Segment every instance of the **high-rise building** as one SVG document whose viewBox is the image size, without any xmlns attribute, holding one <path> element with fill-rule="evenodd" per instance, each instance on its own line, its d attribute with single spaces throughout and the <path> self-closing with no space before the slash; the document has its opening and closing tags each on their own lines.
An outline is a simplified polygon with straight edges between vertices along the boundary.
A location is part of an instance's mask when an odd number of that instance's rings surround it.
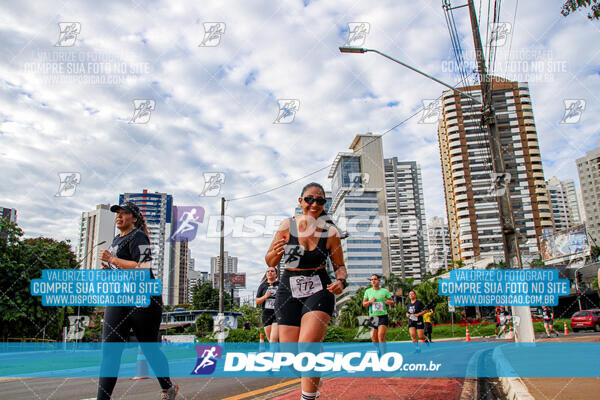
<svg viewBox="0 0 600 400">
<path fill-rule="evenodd" d="M 550 199 L 554 221 L 556 231 L 560 231 L 582 223 L 582 220 L 580 215 L 576 191 L 573 180 L 560 181 L 557 177 L 552 177 L 547 182 L 547 189 Z"/>
<path fill-rule="evenodd" d="M 16 224 L 17 222 L 17 211 L 16 209 L 0 207 L 0 218 L 7 219 L 8 221 Z M 0 232 L 0 237 L 7 237 L 7 233 L 3 232 Z"/>
<path fill-rule="evenodd" d="M 0 218 L 6 219 L 10 222 L 15 223 L 17 222 L 17 211 L 16 209 L 0 207 Z"/>
<path fill-rule="evenodd" d="M 172 206 L 173 200 L 171 195 L 164 193 L 150 193 L 145 189 L 140 193 L 124 193 L 119 196 L 119 205 L 126 201 L 131 201 L 137 205 L 145 219 L 149 230 L 150 236 L 151 248 L 153 260 L 151 265 L 155 278 L 162 279 L 163 300 L 164 304 L 170 304 L 171 297 L 169 295 L 169 291 L 172 284 L 171 262 L 170 257 L 172 253 L 167 241 L 171 234 Z"/>
<path fill-rule="evenodd" d="M 170 242 L 171 252 L 171 264 L 169 282 L 171 283 L 169 287 L 169 305 L 186 304 L 188 297 L 188 277 L 187 279 L 189 256 L 189 249 L 187 241 L 176 241 L 174 242 Z"/>
<path fill-rule="evenodd" d="M 583 202 L 585 213 L 585 218 L 586 230 L 596 242 L 600 242 L 600 146 L 587 152 L 585 156 L 576 160 L 581 188 L 581 195 Z"/>
<path fill-rule="evenodd" d="M 82 212 L 80 220 L 79 233 L 79 242 L 77 248 L 77 260 L 83 269 L 98 269 L 102 268 L 99 256 L 100 251 L 108 249 L 112 244 L 115 234 L 115 213 L 110 212 L 110 204 L 98 204 L 96 209 L 88 212 Z"/>
<path fill-rule="evenodd" d="M 227 278 L 229 273 L 238 273 L 238 257 L 230 256 L 226 250 L 224 253 L 224 261 L 223 265 L 224 273 L 224 291 L 230 292 L 231 290 L 229 281 Z M 220 256 L 215 257 L 211 257 L 211 265 L 210 278 L 214 288 L 219 288 L 219 270 Z M 239 299 L 239 290 L 234 288 L 234 299 L 237 298 Z"/>
<path fill-rule="evenodd" d="M 195 268 L 195 259 L 191 257 L 191 251 L 188 251 L 188 255 L 189 257 L 188 261 L 187 282 L 187 294 L 188 303 L 192 304 L 193 289 L 197 284 L 201 284 L 210 280 L 209 273 L 208 271 L 197 271 Z"/>
<path fill-rule="evenodd" d="M 434 217 L 429 220 L 428 230 L 429 248 L 429 257 L 427 271 L 428 272 L 433 274 L 440 270 L 447 270 L 452 261 L 449 243 L 449 236 L 448 229 L 443 217 Z"/>
<path fill-rule="evenodd" d="M 492 98 L 506 171 L 510 174 L 502 178 L 493 176 L 487 127 L 482 125 L 481 105 L 453 91 L 444 91 L 442 97 L 442 117 L 439 122 L 438 132 L 451 246 L 453 260 L 464 260 L 469 264 L 485 257 L 504 258 L 502 239 L 498 209 L 497 196 L 503 193 L 503 184 L 508 182 L 515 225 L 521 234 L 520 245 L 522 252 L 539 253 L 542 228 L 553 226 L 549 199 L 547 194 L 531 101 L 527 83 L 514 82 L 495 77 L 493 83 Z M 459 88 L 476 98 L 481 99 L 480 86 Z"/>
<path fill-rule="evenodd" d="M 332 198 L 329 213 L 341 231 L 349 235 L 347 239 L 342 240 L 343 258 L 348 271 L 348 289 L 337 298 L 337 308 L 341 307 L 360 287 L 368 285 L 368 279 L 373 274 L 389 275 L 389 246 L 385 229 L 381 229 L 379 221 L 381 215 L 385 213 L 385 184 L 381 135 L 361 134 L 356 136 L 350 147 L 354 152 L 339 153 L 333 163 L 328 176 L 332 181 Z"/>
<path fill-rule="evenodd" d="M 428 241 L 421 173 L 419 165 L 414 161 L 398 161 L 397 157 L 384 159 L 385 175 L 385 189 L 387 209 L 387 217 L 389 221 L 390 263 L 391 273 L 403 279 L 414 278 L 419 282 L 426 271 L 428 255 Z"/>
</svg>

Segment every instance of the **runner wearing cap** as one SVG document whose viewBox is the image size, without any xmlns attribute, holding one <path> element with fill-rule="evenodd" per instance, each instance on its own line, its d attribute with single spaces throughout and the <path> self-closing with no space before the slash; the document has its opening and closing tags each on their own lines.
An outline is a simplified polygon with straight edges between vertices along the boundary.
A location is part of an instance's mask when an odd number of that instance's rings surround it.
<svg viewBox="0 0 600 400">
<path fill-rule="evenodd" d="M 124 306 L 107 306 L 104 313 L 102 335 L 102 341 L 117 343 L 122 345 L 103 346 L 103 353 L 97 395 L 97 400 L 109 400 L 111 396 L 116 383 L 123 350 L 132 329 L 151 367 L 156 371 L 168 371 L 168 361 L 160 349 L 159 329 L 161 321 L 163 307 L 162 296 L 151 296 L 150 305 L 146 307 Z M 132 201 L 119 205 L 113 205 L 110 210 L 116 213 L 115 222 L 120 234 L 116 236 L 109 250 L 102 250 L 99 255 L 104 269 L 123 269 L 150 268 L 151 255 L 149 233 L 145 220 L 138 207 Z M 157 378 L 162 389 L 161 394 L 163 400 L 173 400 L 178 392 L 178 386 L 173 384 L 168 376 Z M 149 277 L 154 278 L 151 268 Z"/>
<path fill-rule="evenodd" d="M 380 276 L 376 274 L 373 274 L 370 279 L 372 287 L 365 290 L 362 306 L 365 307 L 369 307 L 369 326 L 371 329 L 371 338 L 373 343 L 386 343 L 386 334 L 389 323 L 387 308 L 386 306 L 393 306 L 394 304 L 391 293 L 386 289 L 380 287 Z M 385 348 L 378 348 L 378 350 L 385 352 Z"/>
</svg>

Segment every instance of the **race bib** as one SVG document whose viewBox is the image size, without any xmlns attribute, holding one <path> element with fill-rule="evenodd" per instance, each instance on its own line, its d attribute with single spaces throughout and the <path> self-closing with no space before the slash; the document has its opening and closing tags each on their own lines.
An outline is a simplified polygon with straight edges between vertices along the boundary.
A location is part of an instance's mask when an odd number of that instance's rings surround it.
<svg viewBox="0 0 600 400">
<path fill-rule="evenodd" d="M 265 301 L 265 309 L 274 309 L 275 301 L 275 299 L 274 298 L 270 298 Z"/>
<path fill-rule="evenodd" d="M 410 314 L 409 320 L 410 319 L 412 321 L 418 321 L 418 317 L 413 314 Z"/>
<path fill-rule="evenodd" d="M 320 278 L 317 274 L 313 276 L 294 276 L 290 277 L 290 286 L 293 298 L 302 298 L 310 296 L 322 290 L 323 288 Z"/>
<path fill-rule="evenodd" d="M 372 303 L 372 311 L 384 311 L 384 303 L 382 302 L 376 302 Z"/>
</svg>

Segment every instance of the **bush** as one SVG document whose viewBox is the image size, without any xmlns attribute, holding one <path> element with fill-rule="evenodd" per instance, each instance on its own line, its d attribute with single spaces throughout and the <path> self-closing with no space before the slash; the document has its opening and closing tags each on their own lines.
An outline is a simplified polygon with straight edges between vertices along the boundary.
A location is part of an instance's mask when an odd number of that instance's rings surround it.
<svg viewBox="0 0 600 400">
<path fill-rule="evenodd" d="M 230 329 L 229 332 L 227 339 L 226 337 L 226 342 L 254 342 L 258 343 L 260 338 L 260 334 L 265 332 L 261 329 L 253 329 L 249 330 L 237 329 Z"/>
<path fill-rule="evenodd" d="M 209 332 L 213 330 L 213 319 L 211 315 L 210 314 L 202 313 L 204 314 L 200 314 L 196 321 L 196 327 L 197 331 L 205 332 Z"/>
</svg>

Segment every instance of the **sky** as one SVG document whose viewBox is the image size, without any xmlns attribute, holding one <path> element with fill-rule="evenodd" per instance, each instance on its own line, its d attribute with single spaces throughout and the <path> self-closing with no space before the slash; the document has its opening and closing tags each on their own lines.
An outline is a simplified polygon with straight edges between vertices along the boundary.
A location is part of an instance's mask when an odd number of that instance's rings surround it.
<svg viewBox="0 0 600 400">
<path fill-rule="evenodd" d="M 243 2 L 195 1 L 102 2 L 48 1 L 37 4 L 15 1 L 0 4 L 0 172 L 0 206 L 18 209 L 18 222 L 27 237 L 44 236 L 77 244 L 80 214 L 102 203 L 117 204 L 119 193 L 147 190 L 172 194 L 176 206 L 203 206 L 206 222 L 220 212 L 220 197 L 235 199 L 285 185 L 266 194 L 227 202 L 227 214 L 233 218 L 291 216 L 302 185 L 314 180 L 329 188 L 328 167 L 338 152 L 345 152 L 357 133 L 383 134 L 383 156 L 418 162 L 421 168 L 427 218 L 446 215 L 435 121 L 423 120 L 422 106 L 439 97 L 444 87 L 376 54 L 341 54 L 337 48 L 346 43 L 380 50 L 455 86 L 459 81 L 441 0 L 360 2 L 356 1 L 286 1 Z M 579 12 L 565 18 L 560 13 L 561 1 L 503 1 L 499 20 L 506 35 L 498 37 L 493 74 L 529 83 L 545 176 L 578 181 L 575 160 L 599 144 L 600 47 L 594 45 L 600 25 Z M 247 273 L 246 296 L 256 289 L 265 269 L 264 259 L 273 231 L 265 228 L 264 235 L 228 235 L 225 240 L 226 251 L 239 258 L 239 271 Z M 218 238 L 200 232 L 190 246 L 198 270 L 209 270 L 211 256 L 218 255 Z M 457 28 L 470 70 L 474 66 L 472 38 L 467 8 L 453 10 Z M 222 172 L 226 180 L 217 196 L 201 196 L 205 173 Z M 476 1 L 484 44 L 488 35 L 487 2 Z M 584 111 L 565 120 L 565 107 L 577 100 Z M 64 175 L 76 178 L 72 189 L 64 186 Z M 282 103 L 294 107 L 289 115 L 280 110 Z M 363 35 L 350 37 L 358 25 Z"/>
</svg>

